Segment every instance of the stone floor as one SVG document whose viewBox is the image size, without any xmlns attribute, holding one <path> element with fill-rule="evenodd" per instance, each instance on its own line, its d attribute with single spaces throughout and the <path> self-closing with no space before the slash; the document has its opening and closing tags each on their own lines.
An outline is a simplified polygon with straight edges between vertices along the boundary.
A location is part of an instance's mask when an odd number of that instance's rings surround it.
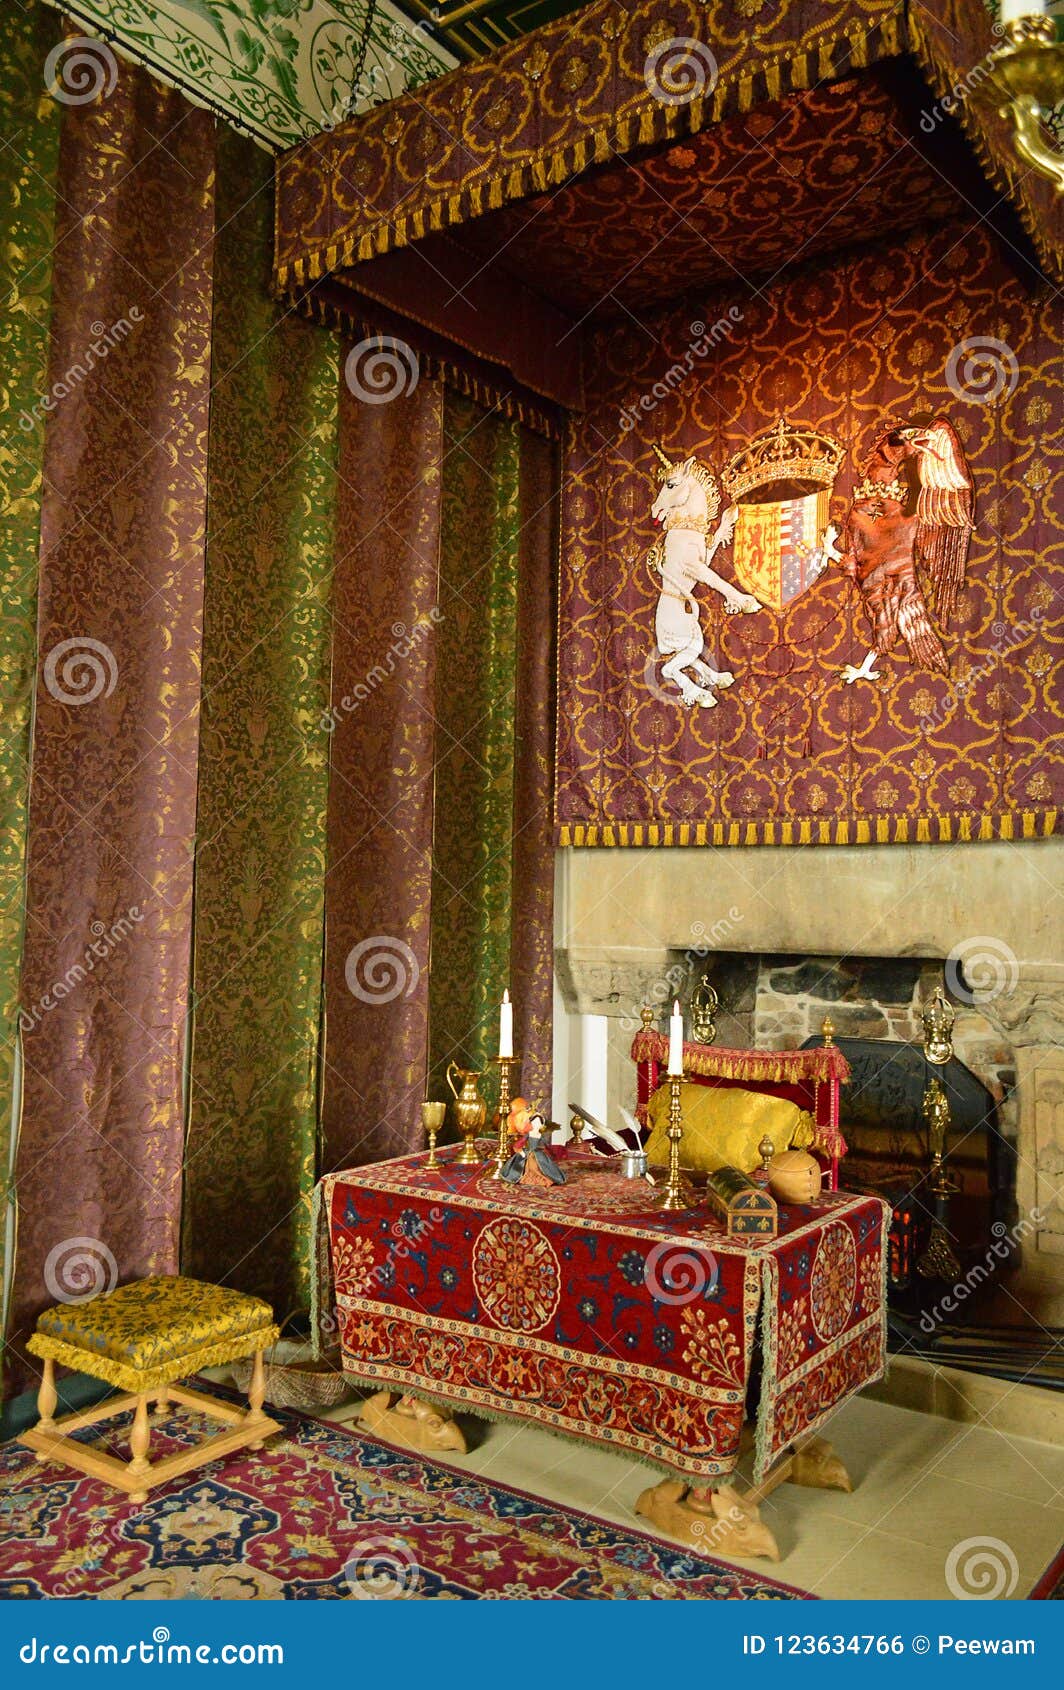
<svg viewBox="0 0 1064 1690">
<path fill-rule="evenodd" d="M 766 1572 L 823 1598 L 949 1598 L 946 1561 L 956 1549 L 958 1568 L 970 1562 L 972 1577 L 1000 1577 L 1014 1598 L 1026 1596 L 1064 1541 L 1064 1448 L 980 1425 L 972 1426 L 864 1397 L 848 1403 L 832 1421 L 829 1436 L 855 1482 L 852 1495 L 782 1486 L 762 1504 L 762 1516 L 778 1539 L 780 1564 L 756 1563 Z M 474 1473 L 625 1525 L 640 1526 L 632 1508 L 640 1491 L 657 1477 L 621 1454 L 577 1445 L 535 1427 L 473 1421 L 464 1423 L 475 1445 L 467 1456 L 446 1458 Z M 337 1408 L 330 1417 L 347 1422 L 357 1414 L 357 1402 Z M 983 1552 L 968 1540 L 993 1539 Z"/>
</svg>

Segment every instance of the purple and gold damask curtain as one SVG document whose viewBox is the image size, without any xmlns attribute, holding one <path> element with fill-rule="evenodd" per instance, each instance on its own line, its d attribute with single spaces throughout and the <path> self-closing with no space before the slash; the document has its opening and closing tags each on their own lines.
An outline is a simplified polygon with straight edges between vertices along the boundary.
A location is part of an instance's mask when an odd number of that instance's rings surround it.
<svg viewBox="0 0 1064 1690">
<path fill-rule="evenodd" d="M 520 434 L 517 594 L 517 664 L 510 959 L 510 987 L 515 1007 L 515 1048 L 525 1053 L 521 1079 L 527 1098 L 549 1109 L 552 1087 L 554 913 L 553 772 L 554 768 L 556 587 L 558 544 L 557 452 L 553 442 L 525 428 Z"/>
<path fill-rule="evenodd" d="M 30 735 L 36 643 L 36 596 L 45 418 L 39 402 L 46 390 L 59 123 L 58 107 L 41 99 L 41 66 L 56 36 L 58 21 L 51 14 L 20 10 L 9 17 L 0 33 L 0 220 L 6 236 L 0 246 L 0 673 L 4 677 L 0 697 L 0 1235 L 7 1221 L 23 913 Z"/>
<path fill-rule="evenodd" d="M 432 891 L 430 1088 L 434 1097 L 447 1097 L 445 1074 L 449 1060 L 482 1072 L 497 1049 L 498 1001 L 509 981 L 510 895 L 512 881 L 520 449 L 519 426 L 449 392 L 445 404 L 444 489 L 440 560 L 439 677 L 435 705 L 438 730 Z"/>
<path fill-rule="evenodd" d="M 217 188 L 202 707 L 197 830 L 193 1025 L 183 1227 L 185 1271 L 267 1296 L 280 1314 L 308 1303 L 309 1209 L 317 1162 L 317 1072 L 321 997 L 324 861 L 329 742 L 321 724 L 328 704 L 329 612 L 336 477 L 337 341 L 278 307 L 269 292 L 272 198 L 270 161 L 257 147 L 220 125 L 217 132 Z"/>
<path fill-rule="evenodd" d="M 370 404 L 345 388 L 341 403 L 341 454 L 332 700 L 327 913 L 324 1168 L 406 1152 L 421 1143 L 419 1104 L 428 1092 L 444 1097 L 448 1061 L 481 1069 L 495 1051 L 498 999 L 511 988 L 524 1086 L 545 1103 L 549 1100 L 553 860 L 549 821 L 552 731 L 550 617 L 553 558 L 554 457 L 550 443 L 494 412 L 423 379 L 413 391 L 387 404 Z"/>
<path fill-rule="evenodd" d="M 326 1014 L 322 1107 L 323 1169 L 370 1161 L 409 1150 L 425 1077 L 436 725 L 433 712 L 437 659 L 436 631 L 444 400 L 441 386 L 423 379 L 412 391 L 381 405 L 363 401 L 346 380 L 341 386 L 331 710 L 318 727 L 330 758 L 325 969 Z"/>
<path fill-rule="evenodd" d="M 12 1327 L 23 1334 L 38 1310 L 62 1293 L 177 1268 L 184 1111 L 183 1078 L 195 818 L 214 208 L 212 119 L 140 72 L 116 63 L 113 85 L 92 103 L 64 105 L 57 174 L 53 289 L 41 522 L 37 680 L 30 793 L 27 900 L 21 993 L 24 1061 L 23 1113 L 16 1165 L 18 1220 Z"/>
<path fill-rule="evenodd" d="M 5 827 L 0 864 L 0 998 L 8 1035 L 0 1062 L 0 1122 L 9 1119 L 16 1005 L 24 1036 L 23 1115 L 13 1182 L 18 1224 L 9 1330 L 20 1342 L 44 1304 L 176 1267 L 264 1294 L 284 1313 L 306 1304 L 310 1195 L 320 1166 L 390 1154 L 416 1141 L 429 1052 L 430 981 L 446 1007 L 459 980 L 471 1007 L 441 1025 L 434 1049 L 461 1057 L 479 1028 L 484 1054 L 497 995 L 508 979 L 536 1096 L 549 1084 L 551 853 L 544 826 L 550 766 L 551 446 L 427 379 L 389 406 L 364 402 L 356 377 L 340 380 L 337 342 L 270 299 L 270 167 L 260 154 L 99 44 L 102 84 L 93 100 L 38 101 L 46 33 L 24 18 L 5 38 L 3 191 L 15 239 L 4 254 L 8 312 L 0 337 L 3 433 Z M 458 894 L 460 916 L 434 901 L 434 885 Z M 28 757 L 34 658 L 37 668 L 32 757 Z"/>
</svg>

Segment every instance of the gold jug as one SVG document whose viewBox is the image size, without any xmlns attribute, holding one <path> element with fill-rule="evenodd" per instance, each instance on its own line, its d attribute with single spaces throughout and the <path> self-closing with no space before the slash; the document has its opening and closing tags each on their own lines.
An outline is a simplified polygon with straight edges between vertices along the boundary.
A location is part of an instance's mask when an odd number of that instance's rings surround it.
<svg viewBox="0 0 1064 1690">
<path fill-rule="evenodd" d="M 453 1059 L 448 1065 L 446 1077 L 454 1098 L 454 1113 L 463 1143 L 461 1151 L 455 1160 L 456 1165 L 466 1166 L 475 1164 L 482 1160 L 476 1146 L 477 1135 L 484 1129 L 488 1107 L 476 1088 L 480 1072 L 461 1068 Z M 461 1085 L 456 1084 L 453 1075 L 457 1075 Z"/>
</svg>

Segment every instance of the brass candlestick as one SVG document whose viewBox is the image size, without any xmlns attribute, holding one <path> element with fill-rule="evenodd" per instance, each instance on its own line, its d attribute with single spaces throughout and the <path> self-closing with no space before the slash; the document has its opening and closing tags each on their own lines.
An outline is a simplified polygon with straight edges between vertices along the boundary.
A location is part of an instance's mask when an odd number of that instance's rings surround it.
<svg viewBox="0 0 1064 1690">
<path fill-rule="evenodd" d="M 489 1178 L 502 1178 L 502 1169 L 511 1156 L 511 1146 L 508 1125 L 512 1096 L 512 1070 L 519 1072 L 521 1058 L 517 1055 L 509 1057 L 498 1057 L 493 1060 L 499 1069 L 498 1134 L 496 1148 L 489 1173 Z"/>
<path fill-rule="evenodd" d="M 666 1211 L 677 1211 L 691 1206 L 691 1193 L 680 1172 L 680 1147 L 683 1136 L 683 1126 L 681 1092 L 683 1074 L 667 1076 L 670 1090 L 669 1117 L 666 1137 L 669 1142 L 669 1158 L 667 1179 L 661 1206 Z"/>
</svg>

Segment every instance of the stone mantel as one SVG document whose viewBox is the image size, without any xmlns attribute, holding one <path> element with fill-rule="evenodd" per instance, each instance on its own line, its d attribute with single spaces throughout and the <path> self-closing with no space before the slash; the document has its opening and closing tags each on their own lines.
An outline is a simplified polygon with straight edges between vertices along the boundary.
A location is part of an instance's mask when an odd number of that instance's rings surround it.
<svg viewBox="0 0 1064 1690">
<path fill-rule="evenodd" d="M 1064 1316 L 1064 1226 L 1061 1198 L 1064 1142 L 1064 840 L 945 845 L 704 849 L 575 849 L 559 853 L 556 947 L 558 985 L 568 1013 L 609 1018 L 609 1108 L 631 1101 L 631 1069 L 626 1052 L 643 1001 L 664 1005 L 680 982 L 671 971 L 683 953 L 698 950 L 803 956 L 943 959 L 978 942 L 1007 961 L 1000 987 L 977 1005 L 989 1038 L 999 1034 L 1017 1056 L 1016 1133 L 1019 1201 L 1047 1214 L 1033 1247 L 1024 1246 L 1024 1271 L 1038 1291 L 1040 1318 Z"/>
<path fill-rule="evenodd" d="M 559 949 L 588 957 L 595 952 L 638 961 L 639 954 L 659 956 L 717 938 L 716 948 L 801 954 L 946 957 L 959 942 L 984 933 L 1004 940 L 1032 976 L 1060 979 L 1064 839 L 1018 843 L 999 841 L 962 845 L 690 849 L 572 849 L 561 853 Z"/>
</svg>

